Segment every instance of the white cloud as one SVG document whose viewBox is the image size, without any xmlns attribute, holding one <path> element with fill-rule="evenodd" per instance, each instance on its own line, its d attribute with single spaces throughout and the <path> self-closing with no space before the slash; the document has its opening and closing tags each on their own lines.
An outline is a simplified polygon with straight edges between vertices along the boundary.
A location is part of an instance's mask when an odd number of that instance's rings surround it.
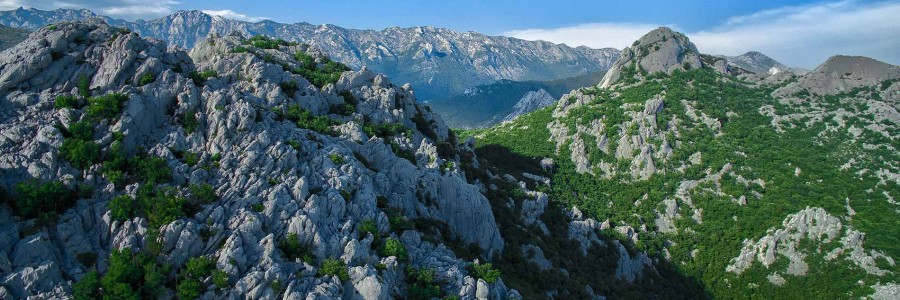
<svg viewBox="0 0 900 300">
<path fill-rule="evenodd" d="M 173 7 L 180 2 L 173 0 L 79 0 L 75 1 L 65 0 L 0 0 L 0 9 L 6 10 L 15 9 L 19 7 L 34 8 L 45 10 L 50 10 L 59 8 L 74 9 L 88 9 L 96 13 L 116 18 L 122 18 L 132 20 L 140 18 L 147 19 L 158 17 L 170 14 L 174 12 Z"/>
<path fill-rule="evenodd" d="M 221 16 L 230 19 L 245 21 L 252 22 L 258 22 L 269 18 L 263 17 L 252 17 L 247 15 L 241 14 L 231 10 L 201 10 L 203 12 L 210 15 Z"/>
<path fill-rule="evenodd" d="M 861 4 L 852 0 L 832 3 L 806 6 L 781 8 L 729 19 L 724 25 L 698 32 L 689 35 L 702 51 L 709 53 L 719 53 L 729 55 L 736 55 L 751 50 L 756 50 L 770 55 L 790 65 L 812 68 L 825 61 L 828 57 L 838 54 L 870 56 L 877 59 L 896 64 L 900 62 L 900 24 L 897 19 L 900 14 L 900 2 L 886 2 L 870 4 Z"/>
<path fill-rule="evenodd" d="M 900 64 L 900 22 L 895 21 L 900 14 L 900 2 L 860 3 L 855 0 L 800 6 L 783 7 L 742 16 L 731 17 L 719 26 L 695 32 L 685 32 L 703 53 L 737 55 L 753 50 L 762 52 L 788 65 L 813 68 L 831 56 L 839 54 L 868 56 L 894 64 Z M 629 24 L 601 23 L 550 29 L 533 29 L 507 32 L 508 35 L 525 39 L 539 39 L 572 45 L 584 45 L 597 48 L 604 47 L 622 48 L 657 26 L 649 24 Z"/>
<path fill-rule="evenodd" d="M 504 32 L 503 35 L 513 37 L 529 40 L 543 40 L 558 43 L 564 43 L 570 46 L 586 46 L 594 48 L 598 48 L 611 47 L 621 49 L 629 45 L 635 40 L 649 31 L 658 27 L 660 25 L 635 23 L 589 23 L 566 27 L 551 29 L 529 29 Z"/>
</svg>

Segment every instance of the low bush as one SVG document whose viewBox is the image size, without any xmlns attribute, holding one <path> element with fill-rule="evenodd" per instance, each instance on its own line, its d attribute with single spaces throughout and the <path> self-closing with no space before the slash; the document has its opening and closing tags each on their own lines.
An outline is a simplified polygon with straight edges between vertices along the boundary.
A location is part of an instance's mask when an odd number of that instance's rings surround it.
<svg viewBox="0 0 900 300">
<path fill-rule="evenodd" d="M 480 264 L 476 262 L 477 263 L 473 263 L 474 274 L 476 278 L 482 279 L 488 283 L 491 284 L 497 281 L 501 276 L 501 272 L 493 267 L 491 263 Z"/>
<path fill-rule="evenodd" d="M 402 261 L 408 259 L 408 253 L 405 247 L 399 239 L 393 238 L 388 238 L 385 242 L 383 249 L 381 254 L 385 256 L 394 256 L 398 259 Z"/>
<path fill-rule="evenodd" d="M 319 270 L 320 275 L 325 275 L 336 276 L 342 280 L 342 281 L 346 281 L 350 279 L 346 263 L 339 259 L 330 258 L 325 260 L 322 266 Z"/>
<path fill-rule="evenodd" d="M 151 73 L 146 73 L 140 77 L 139 82 L 139 86 L 144 86 L 153 82 L 155 79 L 154 75 Z"/>
<path fill-rule="evenodd" d="M 70 95 L 61 95 L 57 96 L 54 102 L 54 106 L 56 109 L 67 108 L 78 108 L 79 101 L 77 97 Z"/>
<path fill-rule="evenodd" d="M 299 240 L 297 235 L 293 233 L 289 233 L 285 238 L 279 241 L 278 248 L 282 253 L 284 257 L 291 261 L 296 261 L 294 260 L 300 259 L 308 264 L 312 264 L 313 260 L 309 246 L 301 243 Z"/>
<path fill-rule="evenodd" d="M 86 113 L 88 117 L 96 120 L 101 119 L 115 118 L 119 116 L 126 100 L 127 101 L 129 96 L 119 93 L 112 93 L 110 94 L 88 98 L 89 105 L 86 109 Z"/>
<path fill-rule="evenodd" d="M 367 219 L 362 222 L 358 227 L 359 234 L 361 239 L 365 238 L 368 234 L 372 234 L 374 238 L 378 238 L 380 234 L 377 226 L 375 222 L 371 220 Z"/>
<path fill-rule="evenodd" d="M 77 195 L 77 191 L 69 191 L 60 181 L 53 181 L 43 182 L 35 180 L 29 180 L 17 184 L 15 190 L 15 196 L 11 199 L 7 200 L 9 205 L 13 208 L 13 213 L 27 219 L 38 218 L 42 220 L 49 220 L 75 203 Z"/>
</svg>

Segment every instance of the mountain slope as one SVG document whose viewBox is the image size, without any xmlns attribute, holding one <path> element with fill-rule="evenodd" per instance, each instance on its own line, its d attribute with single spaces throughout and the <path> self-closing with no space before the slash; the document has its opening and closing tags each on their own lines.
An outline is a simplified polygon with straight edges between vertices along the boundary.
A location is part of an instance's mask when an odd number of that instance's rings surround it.
<svg viewBox="0 0 900 300">
<path fill-rule="evenodd" d="M 435 110 L 452 128 L 473 128 L 486 127 L 500 122 L 512 115 L 516 116 L 548 105 L 572 89 L 595 85 L 603 77 L 604 71 L 584 75 L 548 81 L 521 81 L 501 80 L 492 84 L 477 86 L 464 94 L 448 98 L 428 102 L 429 106 Z M 528 105 L 532 100 L 537 100 L 546 105 Z M 525 109 L 517 110 L 516 106 L 521 104 Z M 532 98 L 528 95 L 541 97 Z M 552 101 L 547 99 L 548 94 Z"/>
<path fill-rule="evenodd" d="M 897 143 L 900 114 L 897 110 L 900 77 L 896 67 L 866 58 L 834 57 L 806 76 L 781 76 L 778 82 L 743 80 L 690 57 L 694 48 L 684 36 L 662 28 L 647 34 L 624 52 L 600 87 L 579 89 L 562 97 L 555 107 L 540 110 L 490 129 L 464 132 L 480 141 L 479 148 L 500 149 L 553 164 L 549 200 L 571 206 L 598 220 L 606 220 L 608 234 L 635 241 L 639 249 L 664 256 L 685 275 L 697 277 L 714 298 L 742 298 L 752 295 L 763 298 L 799 298 L 811 295 L 824 298 L 897 298 L 900 285 L 897 280 L 900 241 L 893 229 L 900 225 L 900 208 L 895 200 L 900 190 Z"/>
<path fill-rule="evenodd" d="M 0 50 L 6 49 L 11 47 L 17 44 L 26 38 L 29 32 L 26 30 L 8 27 L 4 26 L 0 26 Z"/>
<path fill-rule="evenodd" d="M 724 56 L 720 56 L 728 61 L 729 64 L 739 67 L 757 74 L 768 74 L 772 68 L 782 71 L 791 69 L 789 67 L 761 53 L 755 51 L 751 51 L 741 55 L 732 57 Z"/>
<path fill-rule="evenodd" d="M 99 22 L 46 25 L 0 56 L 0 178 L 0 299 L 39 298 L 247 298 L 476 299 L 590 298 L 604 296 L 618 298 L 705 297 L 703 289 L 689 278 L 677 274 L 667 262 L 597 232 L 605 225 L 576 212 L 565 213 L 561 207 L 548 203 L 540 162 L 492 151 L 475 153 L 473 141 L 460 142 L 439 117 L 417 102 L 409 85 L 399 86 L 368 70 L 351 71 L 312 47 L 258 37 L 225 36 L 209 39 L 187 52 Z M 495 165 L 481 155 L 500 155 L 524 164 L 515 170 Z"/>
<path fill-rule="evenodd" d="M 485 35 L 473 32 L 462 33 L 435 27 L 389 28 L 380 31 L 347 29 L 331 25 L 314 25 L 306 23 L 284 24 L 268 21 L 252 23 L 211 16 L 198 11 L 180 11 L 172 15 L 153 20 L 130 22 L 105 18 L 108 23 L 118 26 L 124 26 L 144 36 L 157 38 L 188 49 L 211 34 L 226 35 L 234 31 L 247 35 L 265 35 L 309 44 L 324 51 L 335 60 L 356 68 L 364 66 L 387 75 L 399 82 L 411 82 L 417 89 L 417 97 L 428 100 L 441 99 L 460 94 L 478 85 L 489 84 L 502 79 L 522 81 L 531 80 L 550 80 L 585 74 L 607 69 L 618 56 L 617 49 L 591 49 L 584 47 L 571 48 L 565 45 L 539 41 L 527 41 L 513 38 Z M 87 11 L 57 10 L 49 12 L 30 9 L 0 12 L 0 24 L 15 27 L 35 28 L 64 20 L 80 20 L 96 16 Z"/>
</svg>

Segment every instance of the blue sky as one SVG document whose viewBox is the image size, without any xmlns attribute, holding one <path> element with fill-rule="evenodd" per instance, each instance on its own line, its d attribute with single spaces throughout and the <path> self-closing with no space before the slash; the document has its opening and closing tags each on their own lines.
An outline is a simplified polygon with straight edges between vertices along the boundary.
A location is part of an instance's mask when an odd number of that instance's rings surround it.
<svg viewBox="0 0 900 300">
<path fill-rule="evenodd" d="M 796 0 L 756 1 L 697 1 L 620 1 L 576 0 L 568 1 L 504 0 L 466 0 L 444 1 L 412 0 L 254 1 L 188 0 L 0 0 L 0 9 L 10 9 L 21 6 L 43 9 L 66 8 L 87 8 L 104 15 L 132 20 L 139 18 L 151 19 L 180 10 L 198 9 L 231 18 L 252 21 L 267 19 L 283 23 L 306 22 L 317 24 L 329 23 L 344 27 L 363 29 L 381 29 L 392 26 L 406 27 L 427 25 L 463 31 L 475 31 L 493 35 L 504 35 L 533 40 L 539 39 L 576 46 L 622 48 L 656 26 L 669 26 L 688 35 L 704 53 L 735 55 L 754 50 L 763 52 L 789 65 L 812 68 L 832 55 L 839 54 L 869 56 L 895 64 L 900 64 L 900 0 L 869 1 L 865 0 L 810 1 Z"/>
</svg>

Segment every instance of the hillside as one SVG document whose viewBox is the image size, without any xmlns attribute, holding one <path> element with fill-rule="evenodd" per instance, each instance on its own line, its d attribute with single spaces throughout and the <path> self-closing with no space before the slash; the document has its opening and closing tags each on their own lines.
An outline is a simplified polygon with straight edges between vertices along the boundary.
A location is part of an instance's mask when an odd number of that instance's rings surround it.
<svg viewBox="0 0 900 300">
<path fill-rule="evenodd" d="M 453 128 L 462 128 L 466 129 L 486 127 L 554 103 L 564 94 L 574 89 L 595 85 L 603 76 L 604 72 L 602 71 L 585 75 L 548 81 L 521 81 L 501 80 L 492 84 L 478 86 L 464 94 L 440 100 L 430 101 L 426 103 L 437 113 Z"/>
<path fill-rule="evenodd" d="M 35 29 L 55 22 L 80 20 L 99 17 L 112 25 L 125 27 L 144 36 L 162 39 L 170 44 L 191 48 L 211 34 L 223 36 L 235 31 L 247 36 L 262 35 L 309 44 L 323 51 L 333 59 L 354 68 L 365 66 L 374 71 L 383 73 L 400 82 L 409 82 L 415 87 L 417 98 L 425 100 L 443 99 L 460 94 L 478 85 L 490 84 L 501 79 L 520 81 L 558 79 L 605 70 L 617 59 L 619 50 L 613 49 L 591 49 L 584 47 L 571 48 L 565 45 L 539 41 L 528 41 L 512 38 L 486 35 L 474 32 L 457 32 L 443 28 L 425 27 L 402 28 L 394 27 L 381 30 L 365 30 L 347 29 L 332 25 L 314 25 L 307 23 L 283 24 L 270 21 L 251 23 L 208 15 L 199 11 L 182 11 L 158 19 L 130 22 L 98 16 L 86 10 L 67 10 L 41 11 L 32 8 L 0 12 L 0 25 Z"/>
<path fill-rule="evenodd" d="M 460 141 L 442 120 L 417 101 L 410 85 L 396 86 L 385 76 L 366 69 L 354 70 L 333 61 L 314 47 L 257 36 L 230 35 L 208 39 L 187 52 L 125 30 L 94 21 L 85 23 L 61 23 L 42 27 L 17 46 L 0 52 L 0 179 L 0 299 L 199 298 L 429 299 L 434 298 L 482 299 L 589 298 L 706 298 L 703 288 L 664 260 L 600 231 L 610 225 L 547 201 L 550 190 L 540 163 L 508 152 L 473 152 L 474 140 Z M 492 163 L 498 157 L 521 162 L 516 169 Z"/>
<path fill-rule="evenodd" d="M 835 56 L 807 75 L 782 74 L 769 77 L 735 77 L 726 70 L 699 60 L 696 47 L 683 35 L 664 28 L 652 31 L 625 50 L 599 86 L 572 91 L 554 105 L 492 128 L 465 132 L 460 136 L 474 136 L 479 154 L 499 149 L 552 164 L 555 171 L 550 177 L 549 201 L 571 206 L 608 225 L 605 233 L 636 242 L 638 249 L 663 256 L 683 274 L 699 280 L 713 298 L 856 298 L 895 299 L 900 296 L 899 268 L 900 240 L 894 229 L 900 224 L 897 198 L 900 194 L 900 152 L 898 148 L 900 84 L 900 68 L 868 58 Z M 499 158 L 497 164 L 516 164 Z"/>
<path fill-rule="evenodd" d="M 6 49 L 12 47 L 26 38 L 29 32 L 26 30 L 8 27 L 0 25 L 0 50 Z"/>
</svg>

